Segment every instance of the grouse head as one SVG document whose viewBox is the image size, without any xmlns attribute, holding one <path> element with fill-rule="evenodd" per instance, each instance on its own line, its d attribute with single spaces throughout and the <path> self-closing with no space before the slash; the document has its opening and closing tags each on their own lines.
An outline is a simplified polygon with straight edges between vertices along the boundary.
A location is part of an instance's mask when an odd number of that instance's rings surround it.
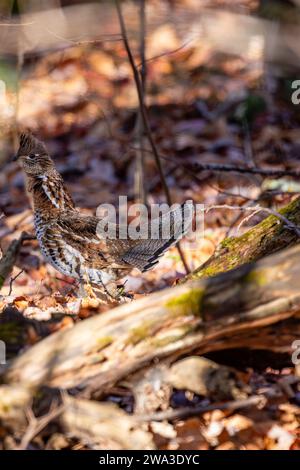
<svg viewBox="0 0 300 470">
<path fill-rule="evenodd" d="M 46 149 L 45 145 L 39 140 L 31 134 L 27 134 L 23 133 L 20 137 L 19 148 L 13 160 L 19 160 L 26 174 L 33 176 L 43 176 L 52 171 L 54 167 L 54 164 Z"/>
</svg>

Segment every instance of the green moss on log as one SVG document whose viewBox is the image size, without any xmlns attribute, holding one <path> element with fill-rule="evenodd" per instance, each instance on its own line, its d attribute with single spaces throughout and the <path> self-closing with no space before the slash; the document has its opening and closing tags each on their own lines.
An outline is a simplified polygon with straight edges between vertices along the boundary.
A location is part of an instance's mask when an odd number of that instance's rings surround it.
<svg viewBox="0 0 300 470">
<path fill-rule="evenodd" d="M 145 321 L 143 324 L 131 329 L 126 343 L 134 345 L 152 336 L 152 330 L 153 322 L 151 321 Z"/>
<path fill-rule="evenodd" d="M 165 303 L 165 307 L 171 310 L 173 315 L 178 316 L 197 315 L 201 315 L 201 310 L 202 302 L 205 290 L 206 289 L 200 288 L 193 288 L 185 293 L 174 297 L 169 300 Z"/>
<path fill-rule="evenodd" d="M 156 348 L 160 348 L 176 342 L 177 341 L 181 340 L 190 330 L 190 328 L 186 329 L 182 329 L 181 333 L 174 334 L 176 333 L 163 337 L 158 337 L 151 340 L 151 345 Z"/>
<path fill-rule="evenodd" d="M 213 256 L 205 263 L 191 274 L 185 278 L 185 280 L 200 279 L 213 276 L 230 270 L 249 262 L 253 262 L 297 242 L 298 237 L 295 231 L 287 227 L 284 222 L 274 215 L 270 215 L 257 225 L 239 237 L 229 237 L 224 240 L 220 244 Z M 278 212 L 286 218 L 293 224 L 300 227 L 300 199 L 299 197 L 293 201 Z"/>
<path fill-rule="evenodd" d="M 97 341 L 98 350 L 100 350 L 111 344 L 114 340 L 115 339 L 111 336 L 106 336 L 99 338 Z"/>
<path fill-rule="evenodd" d="M 256 286 L 261 287 L 265 286 L 268 282 L 268 270 L 266 269 L 261 269 L 259 270 L 254 270 L 252 271 L 243 278 L 242 281 L 246 283 L 250 283 Z"/>
</svg>

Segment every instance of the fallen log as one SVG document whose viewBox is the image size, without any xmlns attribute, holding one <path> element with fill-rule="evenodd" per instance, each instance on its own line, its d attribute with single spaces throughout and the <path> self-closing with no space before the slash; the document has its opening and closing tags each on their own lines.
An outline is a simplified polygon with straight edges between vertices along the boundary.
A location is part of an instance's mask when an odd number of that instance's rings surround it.
<svg viewBox="0 0 300 470">
<path fill-rule="evenodd" d="M 67 389 L 80 386 L 88 387 L 90 391 L 103 391 L 129 374 L 155 359 L 186 354 L 194 350 L 209 351 L 231 346 L 230 337 L 237 341 L 238 335 L 244 335 L 243 346 L 247 347 L 247 337 L 251 338 L 249 346 L 253 346 L 253 338 L 257 333 L 259 327 L 267 327 L 288 318 L 297 319 L 300 311 L 300 293 L 299 286 L 300 264 L 300 245 L 265 258 L 254 264 L 249 264 L 213 278 L 192 281 L 154 294 L 83 321 L 70 329 L 60 331 L 41 341 L 15 360 L 8 369 L 5 375 L 6 382 L 12 384 L 21 383 L 23 386 L 33 388 L 45 385 Z M 288 341 L 296 337 L 300 332 L 298 319 L 287 336 Z M 286 351 L 291 350 L 291 342 L 285 345 Z"/>
<path fill-rule="evenodd" d="M 289 246 L 296 243 L 299 237 L 296 231 L 287 226 L 284 222 L 274 215 L 270 215 L 261 222 L 249 230 L 239 237 L 228 237 L 221 243 L 213 255 L 201 266 L 184 279 L 187 280 L 200 279 L 217 275 L 247 263 L 255 261 Z M 296 227 L 300 226 L 300 196 L 277 212 Z"/>
</svg>

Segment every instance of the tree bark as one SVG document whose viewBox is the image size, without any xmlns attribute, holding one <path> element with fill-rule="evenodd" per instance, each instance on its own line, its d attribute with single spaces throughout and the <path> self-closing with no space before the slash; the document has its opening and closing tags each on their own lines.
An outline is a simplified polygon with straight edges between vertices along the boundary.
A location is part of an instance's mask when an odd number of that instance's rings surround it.
<svg viewBox="0 0 300 470">
<path fill-rule="evenodd" d="M 200 279 L 214 276 L 250 262 L 256 261 L 264 257 L 296 243 L 298 239 L 297 233 L 286 226 L 284 222 L 274 215 L 270 215 L 257 225 L 239 237 L 228 237 L 221 243 L 213 255 L 201 266 L 185 278 L 185 280 Z M 300 227 L 300 197 L 299 197 L 277 212 L 287 219 L 294 225 Z"/>
</svg>

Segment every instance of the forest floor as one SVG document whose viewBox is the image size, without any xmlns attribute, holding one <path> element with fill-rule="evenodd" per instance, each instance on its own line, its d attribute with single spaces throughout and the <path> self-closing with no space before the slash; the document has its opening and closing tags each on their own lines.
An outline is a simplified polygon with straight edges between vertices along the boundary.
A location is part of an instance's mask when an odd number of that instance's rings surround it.
<svg viewBox="0 0 300 470">
<path fill-rule="evenodd" d="M 246 207 L 260 205 L 278 209 L 300 194 L 300 185 L 296 178 L 283 176 L 276 179 L 266 176 L 209 170 L 194 172 L 194 163 L 229 165 L 245 168 L 258 168 L 285 170 L 299 170 L 300 129 L 298 111 L 281 92 L 278 80 L 267 74 L 261 55 L 241 56 L 219 53 L 202 41 L 184 47 L 172 26 L 166 25 L 151 33 L 147 39 L 147 57 L 154 57 L 147 64 L 147 100 L 153 134 L 161 155 L 168 186 L 175 203 L 190 199 L 207 207 L 226 205 L 206 212 L 203 237 L 192 244 L 184 243 L 184 253 L 191 272 L 207 260 L 226 236 L 241 234 L 264 218 L 266 214 L 259 212 L 248 218 L 249 212 L 233 210 L 227 206 Z M 29 129 L 45 142 L 77 205 L 86 213 L 94 214 L 97 206 L 105 202 L 117 205 L 119 195 L 127 195 L 130 204 L 135 202 L 134 186 L 137 140 L 135 133 L 137 98 L 131 71 L 122 43 L 108 41 L 101 44 L 77 45 L 30 60 L 25 60 L 19 91 L 18 120 L 22 130 Z M 209 359 L 233 368 L 243 383 L 256 391 L 268 389 L 273 398 L 265 409 L 255 407 L 239 410 L 215 410 L 183 419 L 147 426 L 159 449 L 300 449 L 300 390 L 295 383 L 288 388 L 281 384 L 298 376 L 289 354 L 240 349 L 208 354 Z M 6 307 L 14 307 L 21 316 L 39 322 L 40 328 L 25 322 L 20 335 L 8 344 L 7 354 L 9 359 L 21 354 L 47 336 L 115 307 L 112 303 L 87 302 L 80 307 L 76 303 L 77 283 L 63 276 L 42 259 L 37 240 L 24 241 L 17 262 L 1 291 L 0 304 L 0 324 L 10 323 L 5 317 Z M 0 232 L 1 248 L 4 253 L 12 240 L 17 238 L 24 232 L 34 235 L 32 210 L 25 193 L 23 176 L 16 163 L 7 162 L 7 157 L 12 153 L 11 140 L 2 144 L 3 156 L 0 177 Z M 172 248 L 162 259 L 155 269 L 144 274 L 134 271 L 127 278 L 126 288 L 137 299 L 175 284 L 186 274 L 176 248 Z M 87 444 L 68 436 L 58 426 L 54 429 L 47 427 L 31 440 L 28 448 L 87 448 Z M 149 202 L 164 202 L 165 198 L 151 151 L 145 137 L 145 182 Z M 170 397 L 160 403 L 160 409 L 210 404 L 214 400 L 186 390 L 175 389 Z M 123 386 L 119 386 L 105 398 L 131 414 L 134 407 L 133 394 Z M 15 91 L 10 90 L 6 108 L 0 111 L 0 119 L 8 129 L 13 127 L 15 118 Z M 3 426 L 0 430 L 3 448 L 15 447 L 16 443 Z"/>
</svg>

